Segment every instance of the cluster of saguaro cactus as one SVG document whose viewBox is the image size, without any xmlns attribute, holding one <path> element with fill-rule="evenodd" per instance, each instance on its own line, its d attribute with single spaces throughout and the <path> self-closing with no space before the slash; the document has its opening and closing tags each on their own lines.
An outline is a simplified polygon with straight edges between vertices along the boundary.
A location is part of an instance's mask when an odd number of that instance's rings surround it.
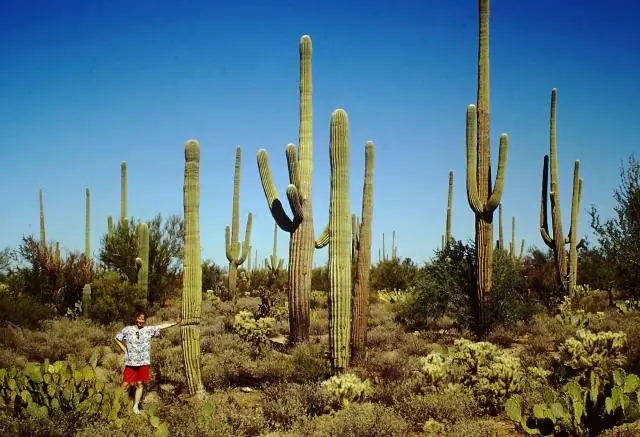
<svg viewBox="0 0 640 437">
<path fill-rule="evenodd" d="M 479 48 L 477 105 L 469 105 L 467 109 L 466 131 L 467 167 L 467 195 L 469 204 L 475 215 L 476 276 L 477 280 L 477 313 L 478 331 L 483 332 L 490 310 L 491 300 L 493 248 L 493 213 L 500 203 L 504 184 L 508 145 L 508 138 L 505 133 L 500 136 L 498 167 L 495 184 L 491 183 L 489 87 L 489 0 L 479 0 Z"/>
<path fill-rule="evenodd" d="M 505 251 L 505 248 L 503 230 L 502 203 L 499 206 L 499 237 L 496 243 L 496 249 L 501 251 Z M 512 216 L 512 236 L 511 241 L 509 244 L 509 255 L 513 263 L 516 261 L 515 246 L 515 216 Z M 523 256 L 525 240 L 523 239 L 521 242 L 520 253 L 517 259 L 520 260 Z"/>
<path fill-rule="evenodd" d="M 200 223 L 199 219 L 200 197 L 200 144 L 194 140 L 189 140 L 185 146 L 185 162 L 183 199 L 184 211 L 184 261 L 182 307 L 181 313 L 182 319 L 181 334 L 184 363 L 188 390 L 191 395 L 200 394 L 204 392 L 201 375 L 200 352 L 200 333 L 199 324 L 201 320 L 202 302 L 202 275 L 200 241 Z"/>
<path fill-rule="evenodd" d="M 366 355 L 367 322 L 368 318 L 371 256 L 371 236 L 373 212 L 373 184 L 374 162 L 374 145 L 371 141 L 365 144 L 365 170 L 363 190 L 361 221 L 354 232 L 357 234 L 355 250 L 351 252 L 355 254 L 355 276 L 353 288 L 351 339 L 351 360 L 354 365 L 362 361 Z"/>
<path fill-rule="evenodd" d="M 574 162 L 573 187 L 571 213 L 571 222 L 568 237 L 563 234 L 561 215 L 557 161 L 556 112 L 557 91 L 554 87 L 551 94 L 550 125 L 550 154 L 544 156 L 543 166 L 540 220 L 540 230 L 543 241 L 553 251 L 555 260 L 557 280 L 568 294 L 572 293 L 575 287 L 577 279 L 577 249 L 584 244 L 584 240 L 578 241 L 578 219 L 582 186 L 582 180 L 579 176 L 579 159 Z M 549 233 L 547 214 L 547 200 L 549 196 L 551 207 L 552 230 L 553 236 Z M 568 269 L 565 247 L 569 243 L 569 264 Z M 552 163 L 549 170 L 549 159 Z"/>
<path fill-rule="evenodd" d="M 290 183 L 287 188 L 287 197 L 294 217 L 290 219 L 284 209 L 271 175 L 267 152 L 262 148 L 258 153 L 257 161 L 262 185 L 272 216 L 280 228 L 291 235 L 289 247 L 289 294 L 288 298 L 290 331 L 292 343 L 306 342 L 309 338 L 309 299 L 311 288 L 311 270 L 313 262 L 314 242 L 314 233 L 312 209 L 312 183 L 313 161 L 312 122 L 312 43 L 309 36 L 305 35 L 300 38 L 299 46 L 300 64 L 300 110 L 299 143 L 297 152 L 294 144 L 287 144 L 286 149 Z"/>
<path fill-rule="evenodd" d="M 252 214 L 248 213 L 244 242 L 240 248 L 239 239 L 239 201 L 240 179 L 241 155 L 241 149 L 239 145 L 236 149 L 234 177 L 232 220 L 231 228 L 227 225 L 225 228 L 225 240 L 226 256 L 229 263 L 228 276 L 228 287 L 230 292 L 234 297 L 234 301 L 237 297 L 236 292 L 236 288 L 238 272 L 238 267 L 244 263 L 248 255 L 250 248 L 250 239 L 252 223 Z"/>
<path fill-rule="evenodd" d="M 265 263 L 269 271 L 274 278 L 278 275 L 279 271 L 283 268 L 284 260 L 278 257 L 277 252 L 277 239 L 278 227 L 277 223 L 274 223 L 273 249 L 272 255 L 265 259 Z"/>
</svg>

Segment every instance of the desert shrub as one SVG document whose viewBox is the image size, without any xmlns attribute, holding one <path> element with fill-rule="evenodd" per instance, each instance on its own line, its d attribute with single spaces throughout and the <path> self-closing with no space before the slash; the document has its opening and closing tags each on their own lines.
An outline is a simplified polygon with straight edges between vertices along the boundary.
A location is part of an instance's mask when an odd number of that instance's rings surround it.
<svg viewBox="0 0 640 437">
<path fill-rule="evenodd" d="M 326 379 L 331 373 L 330 363 L 324 355 L 324 346 L 317 344 L 305 343 L 296 347 L 291 354 L 291 360 L 293 367 L 292 381 L 300 383 L 320 381 Z"/>
<path fill-rule="evenodd" d="M 311 280 L 312 284 L 311 286 L 313 290 L 317 290 L 327 292 L 329 291 L 328 266 L 321 267 L 314 267 L 312 270 L 312 278 Z"/>
<path fill-rule="evenodd" d="M 524 257 L 522 263 L 525 280 L 525 289 L 530 291 L 533 296 L 548 309 L 555 309 L 561 302 L 565 295 L 564 289 L 560 286 L 556 278 L 557 274 L 552 252 L 548 249 L 545 253 L 538 249 L 534 249 L 531 253 Z"/>
<path fill-rule="evenodd" d="M 265 396 L 262 402 L 262 407 L 264 415 L 271 429 L 276 430 L 290 430 L 298 423 L 304 423 L 310 418 L 326 413 L 330 411 L 330 399 L 317 385 L 294 383 L 281 383 L 265 386 L 263 390 Z"/>
<path fill-rule="evenodd" d="M 68 308 L 72 308 L 81 298 L 84 285 L 91 282 L 93 274 L 93 264 L 78 253 L 70 253 L 65 256 L 58 258 L 52 248 L 40 245 L 33 236 L 24 236 L 22 245 L 17 249 L 23 265 L 17 268 L 13 274 L 13 285 L 15 291 L 21 291 L 34 297 L 41 302 L 53 304 L 60 315 L 64 315 Z"/>
<path fill-rule="evenodd" d="M 418 267 L 410 258 L 401 259 L 397 258 L 395 259 L 380 262 L 372 268 L 371 275 L 371 290 L 406 290 L 413 287 L 420 271 Z"/>
<path fill-rule="evenodd" d="M 328 292 L 320 290 L 314 288 L 311 292 L 309 302 L 311 310 L 316 309 L 328 309 Z"/>
<path fill-rule="evenodd" d="M 409 425 L 391 407 L 370 403 L 354 404 L 348 408 L 339 411 L 332 415 L 324 415 L 316 418 L 300 428 L 298 434 L 313 437 L 406 437 L 409 433 Z"/>
<path fill-rule="evenodd" d="M 42 321 L 50 319 L 56 316 L 56 310 L 50 305 L 45 304 L 31 295 L 12 292 L 2 292 L 0 295 L 0 319 L 18 326 L 31 329 L 36 328 L 41 325 Z"/>
<path fill-rule="evenodd" d="M 106 271 L 96 277 L 92 285 L 92 291 L 91 304 L 89 310 L 89 317 L 97 322 L 105 324 L 117 321 L 133 319 L 137 310 L 145 307 L 147 302 L 144 290 L 137 284 L 132 283 L 123 275 L 114 271 Z"/>
</svg>

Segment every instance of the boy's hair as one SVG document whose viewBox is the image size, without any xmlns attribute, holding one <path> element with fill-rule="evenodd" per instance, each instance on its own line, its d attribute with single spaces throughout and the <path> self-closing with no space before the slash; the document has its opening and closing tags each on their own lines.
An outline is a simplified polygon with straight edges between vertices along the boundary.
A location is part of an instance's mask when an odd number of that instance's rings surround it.
<svg viewBox="0 0 640 437">
<path fill-rule="evenodd" d="M 141 315 L 145 316 L 145 320 L 146 318 L 146 312 L 143 310 L 140 310 L 136 311 L 134 320 L 138 318 Z"/>
</svg>

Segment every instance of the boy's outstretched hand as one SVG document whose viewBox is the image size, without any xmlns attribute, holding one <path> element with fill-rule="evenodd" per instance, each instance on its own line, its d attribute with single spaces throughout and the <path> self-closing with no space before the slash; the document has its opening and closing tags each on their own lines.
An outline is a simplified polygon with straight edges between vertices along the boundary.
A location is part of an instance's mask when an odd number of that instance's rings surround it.
<svg viewBox="0 0 640 437">
<path fill-rule="evenodd" d="M 179 313 L 176 319 L 176 325 L 180 325 L 182 321 L 181 314 Z"/>
</svg>

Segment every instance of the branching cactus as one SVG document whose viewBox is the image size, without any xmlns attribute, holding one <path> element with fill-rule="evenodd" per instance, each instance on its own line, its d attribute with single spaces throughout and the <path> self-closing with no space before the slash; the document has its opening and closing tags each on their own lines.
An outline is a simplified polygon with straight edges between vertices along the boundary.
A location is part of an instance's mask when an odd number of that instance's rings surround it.
<svg viewBox="0 0 640 437">
<path fill-rule="evenodd" d="M 354 365 L 362 361 L 366 356 L 367 322 L 369 310 L 370 277 L 371 261 L 371 239 L 373 208 L 374 143 L 368 141 L 365 146 L 365 170 L 362 202 L 362 220 L 360 224 L 356 223 L 356 228 L 353 232 L 357 235 L 355 253 L 356 270 L 353 291 L 351 342 L 351 360 Z"/>
<path fill-rule="evenodd" d="M 329 333 L 330 359 L 334 370 L 341 371 L 348 367 L 350 358 L 351 309 L 352 303 L 351 244 L 351 227 L 349 189 L 349 161 L 348 120 L 347 113 L 341 109 L 337 109 L 332 114 L 330 126 L 330 162 L 331 174 L 330 183 L 329 234 L 328 242 L 329 250 Z"/>
<path fill-rule="evenodd" d="M 225 240 L 226 256 L 229 263 L 228 278 L 228 285 L 230 293 L 234 296 L 234 302 L 237 298 L 236 288 L 238 272 L 238 266 L 242 265 L 245 261 L 249 252 L 252 221 L 252 214 L 249 213 L 246 225 L 245 238 L 242 248 L 239 242 L 239 200 L 240 178 L 241 156 L 241 149 L 239 145 L 236 149 L 234 179 L 232 221 L 231 228 L 227 225 L 225 229 Z"/>
<path fill-rule="evenodd" d="M 553 88 L 551 95 L 550 124 L 550 154 L 544 156 L 543 166 L 540 220 L 540 231 L 543 240 L 548 247 L 553 250 L 555 260 L 557 280 L 563 287 L 566 293 L 571 295 L 576 285 L 577 277 L 577 249 L 585 243 L 585 239 L 578 241 L 578 221 L 582 184 L 582 180 L 579 176 L 579 159 L 574 162 L 573 186 L 570 230 L 568 236 L 564 237 L 561 215 L 557 161 L 556 114 L 557 89 Z M 549 232 L 547 208 L 547 198 L 550 198 L 553 237 Z M 569 264 L 568 269 L 565 247 L 569 243 Z M 549 170 L 549 159 L 551 166 Z"/>
<path fill-rule="evenodd" d="M 190 395 L 200 395 L 204 393 L 201 375 L 200 350 L 200 331 L 199 327 L 202 309 L 202 275 L 200 241 L 200 226 L 199 217 L 200 195 L 200 144 L 194 140 L 189 140 L 185 146 L 184 199 L 184 259 L 182 309 L 181 311 L 182 321 L 181 331 L 183 355 L 185 366 L 187 385 Z"/>
<path fill-rule="evenodd" d="M 121 166 L 121 218 L 120 220 L 122 225 L 128 222 L 127 199 L 127 166 L 126 161 L 122 161 Z"/>
<path fill-rule="evenodd" d="M 466 147 L 467 175 L 467 195 L 469 204 L 475 215 L 475 230 L 477 294 L 477 312 L 478 332 L 486 331 L 491 303 L 493 249 L 493 213 L 501 202 L 507 158 L 508 138 L 505 133 L 500 136 L 498 167 L 495 184 L 491 183 L 490 132 L 489 97 L 490 92 L 489 45 L 489 0 L 479 0 L 479 49 L 477 106 L 469 105 L 467 111 Z"/>
<path fill-rule="evenodd" d="M 88 187 L 85 190 L 85 258 L 88 262 L 91 258 L 90 239 L 90 191 Z"/>
<path fill-rule="evenodd" d="M 272 178 L 266 150 L 262 149 L 258 152 L 257 160 L 262 185 L 271 213 L 279 227 L 284 231 L 290 233 L 289 254 L 289 323 L 292 343 L 306 342 L 309 338 L 309 299 L 311 288 L 311 271 L 313 263 L 314 239 L 314 232 L 312 210 L 312 183 L 313 161 L 312 124 L 312 44 L 309 36 L 305 35 L 300 38 L 299 48 L 300 60 L 300 108 L 299 147 L 297 151 L 293 144 L 287 144 L 286 151 L 290 183 L 287 188 L 287 197 L 294 217 L 290 219 L 285 211 Z M 319 238 L 316 246 L 322 246 L 323 240 L 329 236 L 326 229 Z"/>
<path fill-rule="evenodd" d="M 137 239 L 138 243 L 138 257 L 136 258 L 136 262 L 138 269 L 137 283 L 139 284 L 144 292 L 147 299 L 149 298 L 149 292 L 148 288 L 149 280 L 149 228 L 147 223 L 140 223 L 136 228 Z"/>
</svg>

